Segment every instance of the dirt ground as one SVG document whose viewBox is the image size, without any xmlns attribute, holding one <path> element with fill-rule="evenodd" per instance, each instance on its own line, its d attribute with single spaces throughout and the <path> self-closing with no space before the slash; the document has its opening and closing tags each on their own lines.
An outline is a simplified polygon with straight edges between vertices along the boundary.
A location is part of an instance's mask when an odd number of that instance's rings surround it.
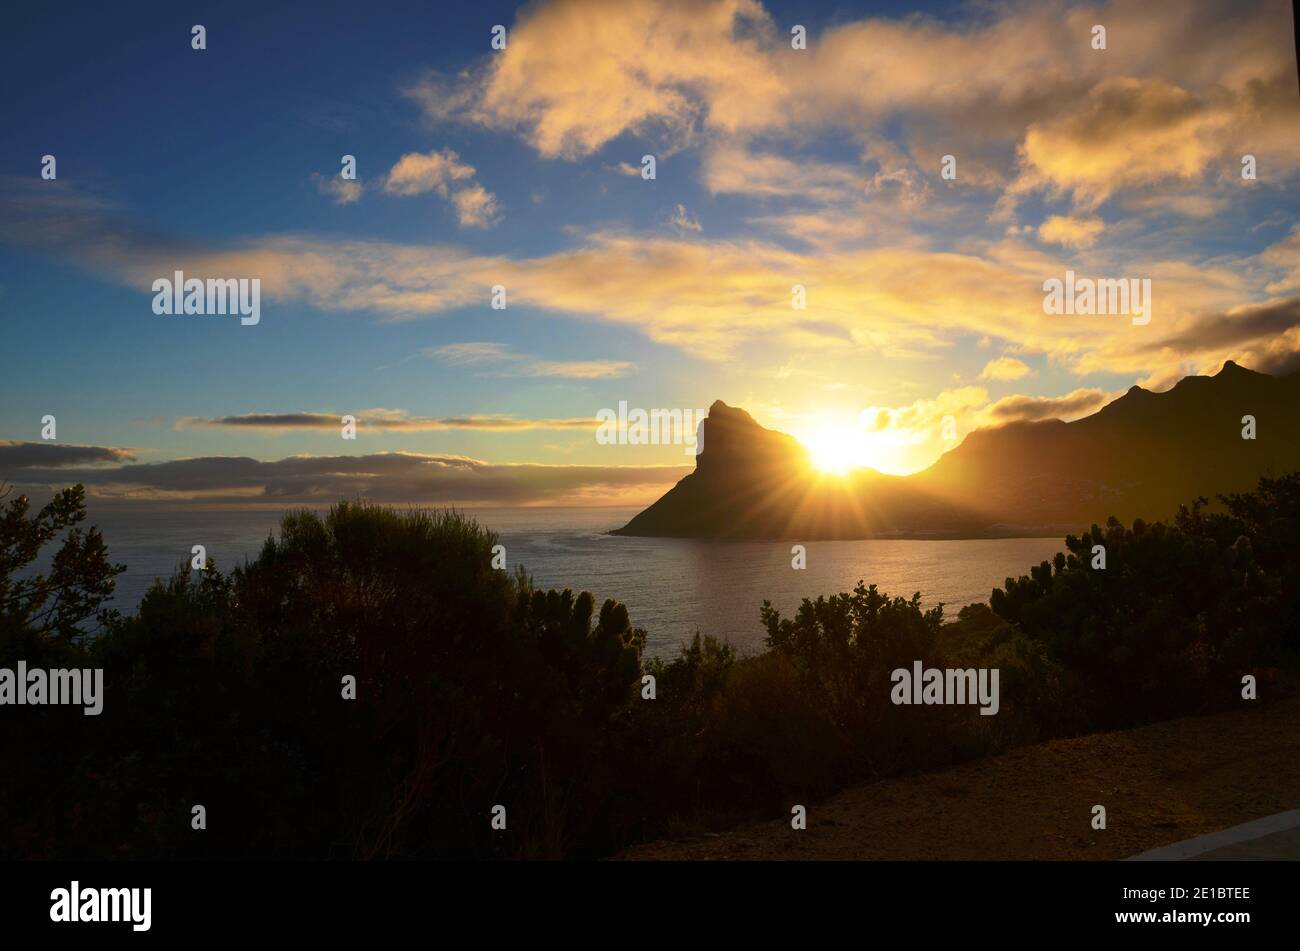
<svg viewBox="0 0 1300 951">
<path fill-rule="evenodd" d="M 942 771 L 883 781 L 846 790 L 821 803 L 808 803 L 807 830 L 792 831 L 789 818 L 740 827 L 732 831 L 685 842 L 662 841 L 634 847 L 618 857 L 627 860 L 766 860 L 905 859 L 1114 860 L 1300 806 L 1300 697 L 1227 714 L 1179 719 L 1129 730 L 1039 744 Z M 1091 829 L 1092 809 L 1097 803 L 1106 807 L 1106 830 Z"/>
</svg>

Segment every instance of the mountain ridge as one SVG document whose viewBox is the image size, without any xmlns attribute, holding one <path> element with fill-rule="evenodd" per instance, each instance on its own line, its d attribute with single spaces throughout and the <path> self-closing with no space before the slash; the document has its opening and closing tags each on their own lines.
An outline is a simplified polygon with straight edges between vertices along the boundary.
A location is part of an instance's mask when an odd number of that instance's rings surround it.
<svg viewBox="0 0 1300 951">
<path fill-rule="evenodd" d="M 1159 393 L 1135 386 L 1091 415 L 1075 420 L 1022 420 L 974 431 L 927 468 L 908 476 L 893 476 L 862 468 L 841 479 L 818 474 L 809 463 L 808 450 L 790 435 L 761 427 L 746 410 L 715 400 L 704 422 L 704 444 L 694 471 L 613 534 L 670 537 L 821 539 L 881 537 L 993 537 L 1022 534 L 1053 535 L 1115 516 L 1123 520 L 1168 518 L 1193 498 L 1252 489 L 1260 476 L 1300 470 L 1300 373 L 1276 378 L 1229 361 L 1214 376 L 1192 375 Z M 1256 417 L 1256 439 L 1242 439 L 1242 416 Z"/>
</svg>

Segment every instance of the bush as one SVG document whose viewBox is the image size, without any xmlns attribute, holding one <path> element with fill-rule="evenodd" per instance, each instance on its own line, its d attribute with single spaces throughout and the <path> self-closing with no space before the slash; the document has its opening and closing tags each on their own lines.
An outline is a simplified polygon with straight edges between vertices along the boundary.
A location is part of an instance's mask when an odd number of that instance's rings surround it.
<svg viewBox="0 0 1300 951">
<path fill-rule="evenodd" d="M 584 592 L 536 590 L 528 576 L 491 569 L 495 536 L 457 512 L 400 511 L 344 502 L 326 514 L 288 513 L 256 559 L 224 575 L 214 564 L 155 584 L 131 618 L 103 611 L 116 573 L 97 530 L 81 531 L 85 495 L 75 486 L 35 514 L 21 497 L 0 512 L 0 666 L 104 667 L 104 712 L 99 718 L 44 705 L 10 708 L 0 718 L 0 858 L 416 858 L 597 856 L 668 830 L 718 827 L 752 816 L 780 814 L 853 781 L 944 765 L 1021 743 L 1236 705 L 1242 673 L 1297 663 L 1300 610 L 1300 474 L 1225 499 L 1213 514 L 1200 499 L 1167 524 L 1109 522 L 1065 541 L 1065 550 L 946 622 L 943 611 L 860 584 L 852 592 L 804 600 L 791 618 L 762 604 L 767 651 L 739 659 L 727 644 L 700 633 L 673 659 L 641 659 L 645 638 L 622 605 Z M 984 718 L 974 706 L 894 706 L 890 672 L 919 660 L 927 667 L 998 668 L 1000 715 Z M 41 548 L 64 537 L 48 573 L 30 571 Z M 205 805 L 209 830 L 193 834 L 190 809 Z M 490 809 L 506 806 L 507 831 L 490 828 Z M 1106 569 L 1091 567 L 1096 544 L 1105 547 Z M 355 677 L 355 701 L 342 696 L 345 677 Z M 655 700 L 640 695 L 646 676 L 654 678 Z"/>
<path fill-rule="evenodd" d="M 1095 525 L 1080 537 L 1067 536 L 1065 552 L 991 593 L 991 609 L 1036 645 L 1066 673 L 1066 689 L 1076 707 L 1074 729 L 1111 729 L 1160 718 L 1223 709 L 1239 700 L 1240 678 L 1255 665 L 1276 661 L 1296 637 L 1297 598 L 1296 554 L 1280 544 L 1276 525 L 1263 513 L 1280 512 L 1283 527 L 1300 502 L 1300 477 L 1262 481 L 1258 495 L 1225 497 L 1226 513 L 1207 514 L 1204 499 L 1182 508 L 1172 524 L 1135 522 L 1128 529 L 1112 517 L 1105 530 Z M 1105 569 L 1092 567 L 1098 545 L 1105 553 Z M 1257 548 L 1269 554 L 1266 562 L 1256 556 Z"/>
<path fill-rule="evenodd" d="M 401 512 L 345 502 L 321 518 L 308 512 L 290 513 L 256 559 L 225 576 L 212 564 L 202 573 L 183 569 L 148 592 L 136 616 L 116 620 L 102 636 L 79 648 L 23 627 L 3 641 L 3 656 L 105 668 L 105 712 L 98 718 L 69 717 L 63 709 L 29 707 L 6 719 L 6 755 L 20 780 L 7 786 L 3 816 L 23 816 L 21 838 L 0 844 L 4 856 L 409 857 L 561 855 L 592 834 L 615 769 L 600 753 L 615 738 L 608 721 L 632 695 L 644 634 L 632 629 L 624 607 L 607 600 L 596 618 L 591 595 L 534 591 L 527 577 L 512 578 L 490 567 L 495 537 L 458 513 Z M 192 803 L 207 807 L 210 830 L 198 837 L 188 827 Z M 506 805 L 509 836 L 490 829 L 490 808 Z M 342 699 L 342 679 L 356 677 L 356 701 Z"/>
</svg>

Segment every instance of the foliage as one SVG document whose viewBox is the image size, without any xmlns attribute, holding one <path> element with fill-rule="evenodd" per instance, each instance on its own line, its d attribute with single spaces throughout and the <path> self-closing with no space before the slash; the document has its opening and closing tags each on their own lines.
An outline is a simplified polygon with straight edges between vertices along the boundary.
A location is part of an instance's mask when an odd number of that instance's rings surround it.
<svg viewBox="0 0 1300 951">
<path fill-rule="evenodd" d="M 20 494 L 0 509 L 0 627 L 10 630 L 22 628 L 48 638 L 73 641 L 88 633 L 81 625 L 94 616 L 105 622 L 101 607 L 112 597 L 115 576 L 125 570 L 124 566 L 110 564 L 102 535 L 96 527 L 85 531 L 78 526 L 85 516 L 85 490 L 80 484 L 63 490 L 32 516 L 30 498 Z M 62 543 L 52 558 L 48 570 L 30 571 L 44 547 L 62 535 Z M 0 484 L 0 502 L 11 493 Z"/>
<path fill-rule="evenodd" d="M 291 512 L 254 560 L 225 574 L 212 564 L 156 583 L 130 618 L 102 611 L 116 574 L 97 530 L 81 531 L 85 494 L 75 486 L 33 515 L 26 499 L 14 499 L 0 515 L 0 666 L 104 668 L 104 714 L 44 706 L 7 707 L 0 719 L 0 857 L 395 858 L 597 856 L 640 838 L 782 813 L 846 783 L 940 765 L 1042 739 L 1229 707 L 1238 701 L 1241 673 L 1295 665 L 1300 611 L 1300 474 L 1222 500 L 1217 512 L 1198 499 L 1168 524 L 1112 521 L 1065 540 L 1065 550 L 947 620 L 943 611 L 860 584 L 851 592 L 806 600 L 787 618 L 765 601 L 759 613 L 768 649 L 743 658 L 717 639 L 699 633 L 674 658 L 642 658 L 645 637 L 619 603 L 589 594 L 535 589 L 529 576 L 491 569 L 494 535 L 457 512 L 397 511 L 348 501 L 326 513 Z M 917 661 L 927 667 L 998 668 L 1001 711 L 986 718 L 973 706 L 894 706 L 890 672 Z M 31 567 L 61 534 L 64 538 L 47 571 Z M 190 830 L 193 804 L 208 808 L 208 830 Z M 507 830 L 491 829 L 490 809 L 506 806 Z M 1096 545 L 1105 546 L 1106 569 L 1092 568 Z M 356 700 L 343 699 L 345 677 L 356 678 Z"/>
</svg>

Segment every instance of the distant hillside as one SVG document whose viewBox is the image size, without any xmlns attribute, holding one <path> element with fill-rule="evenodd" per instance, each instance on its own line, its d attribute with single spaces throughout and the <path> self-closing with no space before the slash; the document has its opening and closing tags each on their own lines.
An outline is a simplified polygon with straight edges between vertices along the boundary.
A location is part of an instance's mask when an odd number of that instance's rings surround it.
<svg viewBox="0 0 1300 951">
<path fill-rule="evenodd" d="M 1277 378 L 1245 369 L 1230 361 L 1214 377 L 1187 377 L 1166 393 L 1154 393 L 1136 386 L 1095 414 L 1076 421 L 1019 422 L 993 429 L 977 430 L 928 469 L 905 478 L 862 469 L 846 479 L 826 477 L 813 470 L 803 446 L 790 436 L 760 427 L 747 413 L 717 401 L 704 422 L 704 446 L 695 471 L 616 533 L 649 536 L 818 539 L 878 536 L 975 536 L 1050 533 L 1116 516 L 1123 520 L 1164 518 L 1189 498 L 1252 489 L 1259 476 L 1300 470 L 1300 374 Z M 1257 439 L 1241 439 L 1241 418 L 1249 414 L 1257 420 Z"/>
</svg>

